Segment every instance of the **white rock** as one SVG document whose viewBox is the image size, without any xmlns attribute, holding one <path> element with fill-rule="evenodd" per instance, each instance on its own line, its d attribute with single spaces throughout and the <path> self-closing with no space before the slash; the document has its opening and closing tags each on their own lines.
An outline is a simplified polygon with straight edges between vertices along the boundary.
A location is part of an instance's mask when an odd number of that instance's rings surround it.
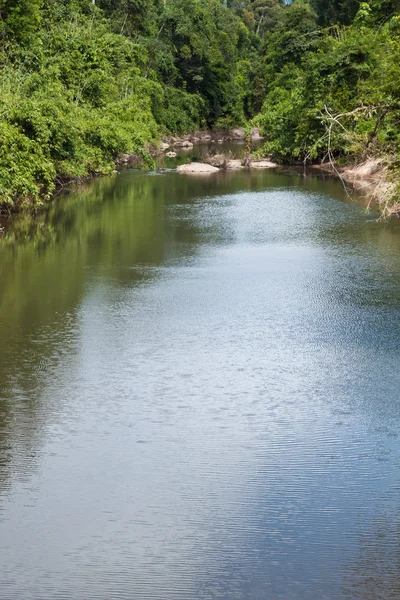
<svg viewBox="0 0 400 600">
<path fill-rule="evenodd" d="M 209 164 L 204 163 L 200 163 L 192 162 L 194 163 L 181 165 L 177 167 L 177 172 L 181 173 L 194 174 L 209 174 L 214 173 L 219 171 L 219 169 Z"/>
<path fill-rule="evenodd" d="M 177 156 L 177 153 L 176 152 L 170 151 L 165 154 L 165 156 L 169 158 L 173 158 Z"/>
<path fill-rule="evenodd" d="M 262 169 L 274 168 L 278 166 L 277 164 L 271 161 L 267 160 L 255 160 L 257 161 L 252 161 L 250 162 L 250 166 L 251 168 Z"/>
<path fill-rule="evenodd" d="M 192 149 L 193 147 L 193 143 L 187 140 L 182 140 L 184 141 L 179 141 L 174 143 L 174 147 L 179 147 L 185 149 Z"/>
</svg>

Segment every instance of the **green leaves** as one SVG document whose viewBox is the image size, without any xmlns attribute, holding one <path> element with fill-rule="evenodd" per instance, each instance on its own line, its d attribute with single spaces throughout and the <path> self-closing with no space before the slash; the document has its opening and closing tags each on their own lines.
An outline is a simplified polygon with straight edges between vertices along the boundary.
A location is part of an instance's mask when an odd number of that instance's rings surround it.
<svg viewBox="0 0 400 600">
<path fill-rule="evenodd" d="M 45 199 L 49 197 L 54 188 L 55 169 L 52 161 L 47 158 L 39 145 L 21 133 L 16 127 L 0 121 L 0 197 L 3 204 L 11 207 L 17 199 L 20 203 L 28 203 L 36 205 Z"/>
<path fill-rule="evenodd" d="M 294 0 L 289 6 L 280 0 L 229 0 L 227 9 L 222 0 L 111 0 L 55 0 L 0 0 L 0 33 L 3 43 L 0 53 L 0 204 L 10 205 L 18 199 L 33 204 L 52 194 L 55 176 L 78 177 L 110 172 L 119 153 L 135 152 L 151 163 L 146 147 L 167 132 L 176 134 L 206 127 L 229 128 L 245 124 L 259 112 L 254 121 L 267 137 L 266 150 L 288 160 L 324 157 L 327 142 L 326 115 L 345 115 L 343 125 L 330 128 L 329 148 L 336 157 L 349 153 L 364 154 L 371 149 L 399 154 L 400 100 L 400 22 L 396 0 L 327 0 Z M 375 108 L 371 112 L 353 110 L 366 106 Z"/>
<path fill-rule="evenodd" d="M 11 37 L 26 45 L 34 36 L 40 27 L 42 19 L 42 8 L 43 4 L 42 0 L 0 0 L 0 13 L 1 17 L 0 26 L 0 31 L 3 35 Z"/>
<path fill-rule="evenodd" d="M 318 27 L 308 6 L 300 0 L 296 1 L 285 9 L 281 27 L 270 35 L 263 46 L 267 93 L 260 116 L 256 119 L 268 141 L 264 149 L 288 160 L 325 158 L 329 149 L 330 156 L 336 157 L 352 155 L 364 158 L 369 152 L 399 154 L 400 140 L 396 133 L 400 124 L 400 26 L 395 15 L 379 28 L 375 26 L 373 17 L 377 2 L 362 3 L 352 25 L 348 27 L 336 26 L 325 29 Z M 333 2 L 328 6 L 335 6 L 339 10 L 344 4 Z"/>
</svg>

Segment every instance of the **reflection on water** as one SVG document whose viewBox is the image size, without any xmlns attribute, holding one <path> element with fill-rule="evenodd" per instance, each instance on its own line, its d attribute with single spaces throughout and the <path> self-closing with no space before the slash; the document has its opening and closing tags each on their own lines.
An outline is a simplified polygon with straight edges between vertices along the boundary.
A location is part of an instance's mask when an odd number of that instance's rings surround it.
<svg viewBox="0 0 400 600">
<path fill-rule="evenodd" d="M 239 172 L 198 179 L 172 173 L 152 174 L 126 172 L 112 179 L 101 179 L 60 199 L 38 218 L 17 217 L 0 241 L 0 598 L 5 600 L 100 599 L 310 599 L 398 599 L 399 501 L 399 423 L 400 244 L 399 225 L 378 223 L 345 198 L 340 183 L 297 175 Z"/>
</svg>

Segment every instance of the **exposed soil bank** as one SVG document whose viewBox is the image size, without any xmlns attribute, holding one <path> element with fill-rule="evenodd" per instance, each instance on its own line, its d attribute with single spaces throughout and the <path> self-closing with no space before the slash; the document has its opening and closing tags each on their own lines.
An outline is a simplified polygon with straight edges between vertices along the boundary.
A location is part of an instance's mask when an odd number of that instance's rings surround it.
<svg viewBox="0 0 400 600">
<path fill-rule="evenodd" d="M 387 218 L 396 217 L 400 218 L 400 199 L 396 193 L 398 187 L 395 182 L 391 180 L 389 171 L 390 163 L 381 158 L 371 158 L 362 163 L 342 165 L 332 165 L 329 163 L 316 164 L 312 167 L 326 171 L 338 176 L 345 182 L 351 183 L 352 187 L 368 199 L 370 203 L 375 203 L 378 207 L 383 217 Z"/>
</svg>

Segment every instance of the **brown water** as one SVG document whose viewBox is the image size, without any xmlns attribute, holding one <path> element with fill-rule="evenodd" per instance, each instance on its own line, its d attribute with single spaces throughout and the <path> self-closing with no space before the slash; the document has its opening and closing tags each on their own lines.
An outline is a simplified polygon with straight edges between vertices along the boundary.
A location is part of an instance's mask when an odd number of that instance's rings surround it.
<svg viewBox="0 0 400 600">
<path fill-rule="evenodd" d="M 222 599 L 226 600 L 399 599 L 400 497 L 400 368 L 400 226 L 379 223 L 360 206 L 347 202 L 339 182 L 266 172 L 232 172 L 198 180 L 170 172 L 151 174 L 128 171 L 112 179 L 100 179 L 55 202 L 46 213 L 34 219 L 20 216 L 0 239 L 0 596 L 1 600 L 145 600 Z"/>
</svg>

